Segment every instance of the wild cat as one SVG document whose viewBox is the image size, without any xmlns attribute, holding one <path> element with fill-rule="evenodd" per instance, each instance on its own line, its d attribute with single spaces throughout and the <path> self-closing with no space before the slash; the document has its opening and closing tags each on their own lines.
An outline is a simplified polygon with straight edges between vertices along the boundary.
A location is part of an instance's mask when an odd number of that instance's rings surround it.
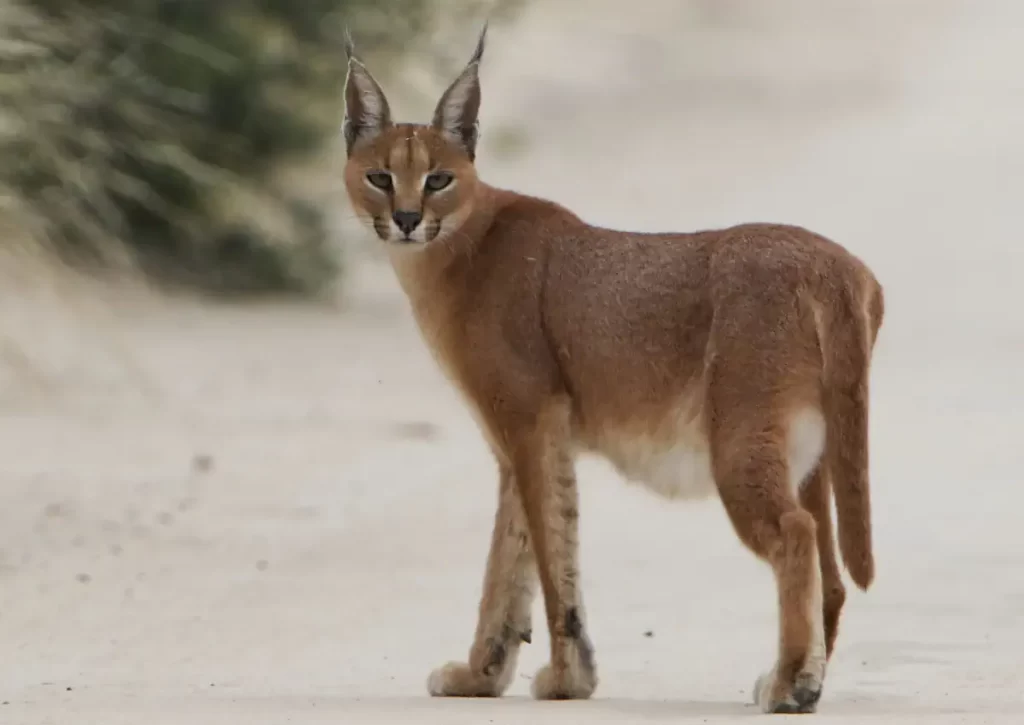
<svg viewBox="0 0 1024 725">
<path fill-rule="evenodd" d="M 531 638 L 531 605 L 539 579 L 551 641 L 550 661 L 533 679 L 533 695 L 545 699 L 589 698 L 598 682 L 577 567 L 578 492 L 573 460 L 580 451 L 604 455 L 624 475 L 671 499 L 718 495 L 742 544 L 771 566 L 778 586 L 778 661 L 755 684 L 754 700 L 765 713 L 814 712 L 819 700 L 846 594 L 833 545 L 831 502 L 835 495 L 840 553 L 853 582 L 866 591 L 873 579 L 868 467 L 869 366 L 883 315 L 883 289 L 867 266 L 841 246 L 799 226 L 754 223 L 692 233 L 637 233 L 594 227 L 554 202 L 490 186 L 478 177 L 475 165 L 486 25 L 470 62 L 441 96 L 430 124 L 396 123 L 382 89 L 347 43 L 345 187 L 355 210 L 384 244 L 428 347 L 470 407 L 498 464 L 499 494 L 476 631 L 467 662 L 451 662 L 429 674 L 428 689 L 433 696 L 502 696 L 513 678 L 519 647 Z"/>
</svg>

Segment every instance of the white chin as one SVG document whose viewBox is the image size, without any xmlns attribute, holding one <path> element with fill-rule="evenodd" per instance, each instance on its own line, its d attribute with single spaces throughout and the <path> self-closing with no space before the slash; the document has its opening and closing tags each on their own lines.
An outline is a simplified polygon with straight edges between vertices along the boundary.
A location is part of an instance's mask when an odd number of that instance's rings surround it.
<svg viewBox="0 0 1024 725">
<path fill-rule="evenodd" d="M 407 246 L 412 247 L 425 244 L 427 241 L 425 234 L 425 225 L 422 224 L 414 230 L 411 234 L 407 235 L 402 232 L 392 223 L 390 226 L 387 243 L 399 246 Z"/>
</svg>

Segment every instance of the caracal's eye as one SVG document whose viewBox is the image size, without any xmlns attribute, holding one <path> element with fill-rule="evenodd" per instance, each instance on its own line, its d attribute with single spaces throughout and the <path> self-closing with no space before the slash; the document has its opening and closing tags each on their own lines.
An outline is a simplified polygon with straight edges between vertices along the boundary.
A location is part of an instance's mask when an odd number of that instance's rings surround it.
<svg viewBox="0 0 1024 725">
<path fill-rule="evenodd" d="M 370 184 L 383 191 L 391 191 L 393 183 L 391 174 L 385 171 L 375 170 L 367 173 L 366 177 Z"/>
<path fill-rule="evenodd" d="M 452 183 L 454 176 L 451 172 L 443 171 L 430 173 L 426 178 L 425 185 L 426 190 L 433 192 L 441 191 L 447 187 Z"/>
</svg>

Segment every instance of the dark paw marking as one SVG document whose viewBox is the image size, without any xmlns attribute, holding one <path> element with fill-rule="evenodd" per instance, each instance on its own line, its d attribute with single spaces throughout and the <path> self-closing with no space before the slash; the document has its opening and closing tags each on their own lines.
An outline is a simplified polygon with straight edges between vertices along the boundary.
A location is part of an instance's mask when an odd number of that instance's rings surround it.
<svg viewBox="0 0 1024 725">
<path fill-rule="evenodd" d="M 573 639 L 579 639 L 582 634 L 582 624 L 577 607 L 570 607 L 566 612 L 564 628 L 566 636 Z"/>
<path fill-rule="evenodd" d="M 521 642 L 531 643 L 532 637 L 532 630 L 528 629 L 522 633 L 509 625 L 505 625 L 500 638 L 492 638 L 488 640 L 489 656 L 483 667 L 483 675 L 490 677 L 500 674 L 506 664 L 509 652 L 509 647 L 515 647 Z"/>
<path fill-rule="evenodd" d="M 581 665 L 588 673 L 594 673 L 594 651 L 589 639 L 585 634 L 582 621 L 577 607 L 572 607 L 567 610 L 564 624 L 565 636 L 575 641 Z"/>
<path fill-rule="evenodd" d="M 799 676 L 796 681 L 793 692 L 793 698 L 801 708 L 810 708 L 809 712 L 814 710 L 820 700 L 822 692 L 822 685 L 811 677 L 803 676 Z"/>
<path fill-rule="evenodd" d="M 498 675 L 503 669 L 507 659 L 508 651 L 504 641 L 493 639 L 489 641 L 489 656 L 483 667 L 483 675 L 490 677 Z"/>
<path fill-rule="evenodd" d="M 816 709 L 814 705 L 808 705 L 806 706 L 791 702 L 786 701 L 778 704 L 771 710 L 771 714 L 813 714 Z"/>
<path fill-rule="evenodd" d="M 771 711 L 775 714 L 810 714 L 815 712 L 822 693 L 822 687 L 811 678 L 807 677 L 798 677 L 792 692 L 792 698 L 777 704 Z"/>
</svg>

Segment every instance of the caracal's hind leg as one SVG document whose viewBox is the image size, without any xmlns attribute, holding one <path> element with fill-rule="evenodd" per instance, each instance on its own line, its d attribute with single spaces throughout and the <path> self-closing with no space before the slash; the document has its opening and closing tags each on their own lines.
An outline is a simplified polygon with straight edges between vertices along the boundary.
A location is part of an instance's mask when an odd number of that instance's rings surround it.
<svg viewBox="0 0 1024 725">
<path fill-rule="evenodd" d="M 753 552 L 772 566 L 777 586 L 779 619 L 777 660 L 773 667 L 756 681 L 754 699 L 764 713 L 805 713 L 814 711 L 822 691 L 826 662 L 821 577 L 819 567 L 814 516 L 799 506 L 790 479 L 790 463 L 787 459 L 787 406 L 776 388 L 748 367 L 738 375 L 724 366 L 720 356 L 712 365 L 709 392 L 709 429 L 714 473 L 722 501 L 739 538 Z"/>
<path fill-rule="evenodd" d="M 846 598 L 846 593 L 837 559 L 833 534 L 831 496 L 830 482 L 825 470 L 823 463 L 819 464 L 800 488 L 800 501 L 803 507 L 814 516 L 817 528 L 817 542 L 823 593 L 823 616 L 826 657 L 830 658 L 834 649 L 841 612 Z"/>
<path fill-rule="evenodd" d="M 502 695 L 514 676 L 520 645 L 531 640 L 531 610 L 536 584 L 534 557 L 522 502 L 511 468 L 502 467 L 498 505 L 486 569 L 476 631 L 467 662 L 451 662 L 433 671 L 428 680 L 428 690 L 433 696 L 496 697 Z"/>
<path fill-rule="evenodd" d="M 799 506 L 788 491 L 787 463 L 784 456 L 781 431 L 768 425 L 756 428 L 748 418 L 727 429 L 720 427 L 713 445 L 716 477 L 725 508 L 741 540 L 757 555 L 771 564 L 777 585 L 779 618 L 779 649 L 776 664 L 756 681 L 754 699 L 764 712 L 775 713 L 813 712 L 822 691 L 826 659 L 824 636 L 821 577 L 819 567 L 814 516 Z"/>
</svg>

